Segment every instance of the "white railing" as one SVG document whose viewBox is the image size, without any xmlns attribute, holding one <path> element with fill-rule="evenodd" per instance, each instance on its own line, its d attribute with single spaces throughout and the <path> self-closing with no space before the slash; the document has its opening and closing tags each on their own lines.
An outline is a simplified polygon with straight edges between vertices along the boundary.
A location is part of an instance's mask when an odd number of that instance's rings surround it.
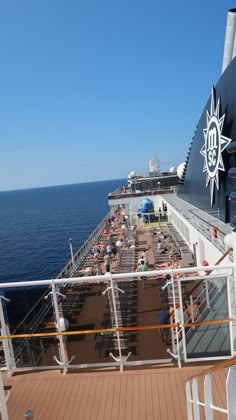
<svg viewBox="0 0 236 420">
<path fill-rule="evenodd" d="M 215 296 L 219 293 L 219 289 L 215 283 L 214 284 L 214 280 L 208 281 L 210 280 L 204 280 L 204 288 L 199 294 L 196 298 L 190 297 L 191 315 L 186 319 L 185 315 L 186 322 L 192 322 L 197 321 L 202 318 L 205 312 L 209 309 L 210 309 L 211 303 Z M 188 310 L 187 310 L 183 313 L 188 315 Z"/>
<path fill-rule="evenodd" d="M 204 219 L 204 215 L 195 214 L 197 213 L 193 210 L 184 211 L 176 205 L 171 203 L 171 199 L 164 199 L 176 210 L 185 217 L 192 226 L 197 230 L 207 239 L 223 254 L 224 254 L 226 250 L 226 246 L 224 242 L 224 239 L 226 235 L 218 226 L 218 221 L 219 215 L 218 211 L 210 213 L 204 210 L 201 211 L 206 213 L 211 217 L 210 221 Z M 229 258 L 233 263 L 233 253 L 231 250 L 229 254 Z M 182 232 L 188 241 L 190 239 Z"/>
<path fill-rule="evenodd" d="M 219 292 L 219 289 L 214 282 L 215 281 L 203 280 L 204 284 L 204 288 L 196 298 L 193 298 L 191 294 L 190 299 L 190 308 L 187 308 L 183 313 L 183 319 L 184 323 L 191 323 L 192 325 L 187 332 L 185 330 L 185 339 L 183 336 L 183 331 L 179 328 L 176 333 L 173 329 L 172 331 L 172 352 L 176 355 L 178 351 L 177 342 L 179 347 L 179 351 L 182 355 L 183 350 L 184 340 L 186 341 L 192 333 L 195 328 L 194 323 L 200 321 L 204 320 L 204 315 L 209 311 L 211 304 L 213 300 Z M 178 317 L 181 319 L 181 316 Z"/>
<path fill-rule="evenodd" d="M 186 384 L 186 392 L 187 408 L 188 420 L 200 420 L 200 407 L 204 407 L 205 420 L 213 420 L 214 416 L 214 413 L 223 413 L 228 417 L 222 417 L 231 420 L 236 420 L 235 388 L 236 390 L 236 365 L 234 364 L 230 367 L 230 363 L 235 363 L 235 357 L 232 361 L 227 362 L 229 370 L 225 381 L 226 399 L 226 407 L 222 407 L 218 406 L 213 403 L 212 386 L 212 376 L 216 375 L 218 370 L 220 369 L 220 366 L 212 372 L 206 373 L 204 381 L 204 390 L 203 388 L 204 397 L 202 401 L 200 401 L 199 392 L 199 383 L 197 377 L 190 379 Z"/>
<path fill-rule="evenodd" d="M 134 279 L 140 279 L 143 273 L 132 272 L 134 273 L 107 274 L 102 276 L 80 277 L 63 279 L 40 280 L 36 281 L 7 283 L 1 284 L 1 289 L 10 288 L 19 288 L 35 287 L 43 285 L 47 285 L 50 289 L 47 291 L 51 293 L 52 300 L 48 299 L 48 303 L 50 300 L 50 310 L 54 313 L 56 336 L 62 332 L 61 322 L 60 321 L 63 315 L 60 305 L 59 287 L 63 287 L 66 283 L 67 285 L 84 284 L 97 284 L 100 282 L 105 283 L 105 288 L 109 287 L 114 289 L 113 283 L 119 282 L 122 286 L 122 282 L 133 281 Z M 15 354 L 12 354 L 12 337 L 3 341 L 7 344 L 4 349 L 5 355 L 6 365 L 10 373 L 17 369 L 16 364 L 18 364 L 17 358 L 20 353 L 16 346 Z M 196 271 L 203 271 L 205 267 L 193 267 L 189 268 L 182 268 L 171 270 L 162 270 L 146 272 L 145 273 L 146 278 L 168 274 L 175 275 L 173 274 L 183 273 L 187 274 L 196 273 Z M 60 347 L 60 362 L 58 368 L 64 367 L 63 368 L 65 372 L 70 368 L 70 362 L 68 359 L 65 343 L 61 335 L 59 335 Z M 209 266 L 207 270 L 214 270 L 222 273 L 221 276 L 225 276 L 225 270 L 232 271 L 233 264 L 225 266 Z M 113 362 L 109 362 L 109 366 L 117 366 L 117 362 L 123 370 L 123 365 L 127 365 L 135 362 L 125 360 L 124 354 L 120 358 Z M 30 325 L 27 330 L 30 331 L 29 337 L 24 336 L 20 337 L 20 349 L 22 353 L 22 346 L 26 346 L 28 338 L 31 338 L 35 335 L 31 333 Z M 207 277 L 185 277 L 184 280 L 203 280 Z M 0 320 L 2 326 L 6 325 L 3 312 L 0 310 Z M 153 363 L 153 360 L 145 361 L 140 360 L 137 364 Z M 179 342 L 177 344 L 178 357 L 180 355 Z M 90 366 L 104 366 L 107 364 L 93 364 Z M 119 303 L 116 302 L 116 310 L 119 311 Z M 174 306 L 176 311 L 176 305 L 177 301 L 174 297 Z M 211 276 L 207 276 L 208 281 L 211 281 Z M 175 329 L 177 333 L 179 329 L 177 325 Z M 2 304 L 2 300 L 0 298 L 0 309 Z M 83 365 L 83 367 L 89 367 L 90 365 Z M 30 355 L 30 350 L 28 347 L 28 354 Z M 38 357 L 31 355 L 33 359 Z M 119 335 L 120 334 L 117 330 L 115 333 Z M 212 276 L 213 280 L 217 275 Z M 119 328 L 119 324 L 115 326 Z M 43 335 L 39 333 L 39 337 Z M 76 366 L 81 367 L 81 364 Z M 72 368 L 76 367 L 74 364 Z"/>
<path fill-rule="evenodd" d="M 71 258 L 68 263 L 66 265 L 61 271 L 58 275 L 57 278 L 59 278 L 70 277 L 73 273 L 74 270 L 77 269 L 82 262 L 84 258 L 88 253 L 91 248 L 92 245 L 96 242 L 100 235 L 106 225 L 108 219 L 112 214 L 114 210 L 113 208 L 104 218 L 83 244 L 74 255 L 73 258 L 74 262 L 74 266 L 73 267 L 73 263 Z"/>
<path fill-rule="evenodd" d="M 217 226 L 214 225 L 214 221 L 213 219 L 211 223 L 205 220 L 200 216 L 196 214 L 192 211 L 189 212 L 192 214 L 192 217 L 188 219 L 191 224 L 207 239 L 221 252 L 224 254 L 226 250 L 226 246 L 224 242 L 224 237 L 225 239 L 226 234 L 220 230 Z M 229 258 L 232 262 L 233 260 L 233 255 L 231 251 L 229 254 Z"/>
</svg>

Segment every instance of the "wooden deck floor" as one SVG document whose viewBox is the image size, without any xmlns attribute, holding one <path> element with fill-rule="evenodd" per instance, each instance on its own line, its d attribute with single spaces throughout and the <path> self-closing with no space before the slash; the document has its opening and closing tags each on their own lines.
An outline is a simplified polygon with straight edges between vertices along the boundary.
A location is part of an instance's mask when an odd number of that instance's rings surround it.
<svg viewBox="0 0 236 420">
<path fill-rule="evenodd" d="M 7 378 L 4 382 L 12 386 L 8 402 L 9 420 L 21 420 L 26 410 L 31 409 L 36 420 L 74 420 L 79 419 L 90 420 L 114 420 L 118 419 L 137 420 L 183 420 L 187 419 L 185 392 L 185 381 L 191 376 L 202 370 L 202 367 L 188 366 L 181 369 L 171 366 L 153 369 L 118 372 L 70 373 L 65 376 L 59 372 L 51 371 L 19 374 L 9 379 Z M 215 395 L 215 402 L 221 406 L 225 405 L 223 386 L 225 376 L 223 371 L 217 380 L 217 387 Z M 213 417 L 217 419 L 225 418 L 224 414 Z"/>
</svg>

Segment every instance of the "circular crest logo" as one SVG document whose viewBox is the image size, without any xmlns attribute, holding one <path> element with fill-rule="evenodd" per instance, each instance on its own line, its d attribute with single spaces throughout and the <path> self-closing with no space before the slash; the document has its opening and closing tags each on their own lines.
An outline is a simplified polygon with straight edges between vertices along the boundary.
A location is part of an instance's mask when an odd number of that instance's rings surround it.
<svg viewBox="0 0 236 420">
<path fill-rule="evenodd" d="M 206 161 L 207 171 L 210 178 L 215 177 L 217 170 L 218 170 L 220 154 L 220 133 L 218 121 L 216 117 L 212 116 L 209 122 L 209 126 L 207 130 L 206 137 Z"/>
<path fill-rule="evenodd" d="M 225 117 L 225 114 L 219 117 L 220 105 L 220 100 L 219 98 L 215 107 L 215 101 L 214 88 L 212 88 L 211 99 L 211 108 L 210 113 L 206 110 L 207 127 L 203 129 L 204 139 L 204 144 L 200 152 L 204 157 L 204 163 L 203 172 L 206 172 L 206 188 L 210 184 L 211 207 L 213 206 L 214 198 L 214 190 L 215 184 L 219 191 L 219 171 L 225 171 L 222 155 L 223 151 L 232 140 L 222 135 L 223 126 Z"/>
</svg>

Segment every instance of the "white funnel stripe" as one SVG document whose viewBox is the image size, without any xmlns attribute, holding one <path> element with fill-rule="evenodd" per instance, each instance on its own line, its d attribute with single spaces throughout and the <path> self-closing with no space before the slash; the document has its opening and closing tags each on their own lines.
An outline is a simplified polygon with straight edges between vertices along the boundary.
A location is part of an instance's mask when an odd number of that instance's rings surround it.
<svg viewBox="0 0 236 420">
<path fill-rule="evenodd" d="M 234 44 L 235 35 L 236 27 L 236 10 L 232 10 L 228 12 L 227 20 L 226 33 L 225 38 L 224 53 L 223 57 L 222 74 L 232 60 L 233 56 Z"/>
<path fill-rule="evenodd" d="M 232 61 L 236 55 L 236 31 L 235 29 L 234 40 L 233 50 L 232 57 Z"/>
</svg>

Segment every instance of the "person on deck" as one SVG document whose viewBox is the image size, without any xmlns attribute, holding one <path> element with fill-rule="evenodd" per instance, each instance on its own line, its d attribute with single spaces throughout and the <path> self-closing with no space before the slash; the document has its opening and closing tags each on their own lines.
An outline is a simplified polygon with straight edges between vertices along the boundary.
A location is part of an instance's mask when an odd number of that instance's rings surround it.
<svg viewBox="0 0 236 420">
<path fill-rule="evenodd" d="M 140 261 L 140 265 L 138 267 L 137 271 L 139 272 L 143 272 L 148 271 L 148 268 L 143 259 Z M 142 276 L 141 278 L 143 282 L 143 287 L 145 290 L 146 284 L 146 276 Z"/>
<path fill-rule="evenodd" d="M 159 324 L 164 325 L 166 325 L 170 323 L 170 316 L 167 310 L 160 308 L 158 311 L 158 320 Z M 170 344 L 169 343 L 170 329 L 168 328 L 162 328 L 160 331 L 162 339 L 162 342 L 166 345 Z"/>
<path fill-rule="evenodd" d="M 112 254 L 112 247 L 111 243 L 108 243 L 106 247 L 106 251 L 109 256 L 113 255 Z"/>
<path fill-rule="evenodd" d="M 145 249 L 144 252 L 142 254 L 142 258 L 144 261 L 145 265 L 148 265 L 148 257 L 147 252 Z"/>
<path fill-rule="evenodd" d="M 105 270 L 106 272 L 110 272 L 110 270 L 111 256 L 108 254 L 107 253 L 104 257 L 104 262 Z"/>
</svg>

